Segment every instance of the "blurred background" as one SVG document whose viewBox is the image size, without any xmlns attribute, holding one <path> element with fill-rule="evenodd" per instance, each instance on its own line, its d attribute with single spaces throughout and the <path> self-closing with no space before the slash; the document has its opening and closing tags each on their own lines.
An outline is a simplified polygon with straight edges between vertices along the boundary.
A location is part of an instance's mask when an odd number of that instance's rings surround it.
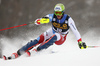
<svg viewBox="0 0 100 66">
<path fill-rule="evenodd" d="M 0 29 L 2 29 L 15 26 L 28 23 L 35 20 L 36 19 L 42 17 L 46 15 L 54 12 L 53 10 L 55 5 L 58 3 L 62 3 L 64 4 L 66 9 L 65 12 L 65 13 L 70 15 L 73 19 L 74 20 L 77 27 L 82 36 L 88 32 L 91 31 L 93 31 L 92 36 L 95 36 L 100 37 L 99 34 L 100 36 L 100 25 L 99 27 L 100 23 L 100 0 L 0 0 Z M 51 24 L 44 24 L 39 26 L 33 25 L 28 25 L 20 27 L 7 30 L 1 31 L 0 32 L 0 58 L 2 55 L 2 50 L 3 46 L 2 39 L 3 38 L 5 37 L 13 40 L 16 37 L 18 37 L 17 42 L 21 40 L 18 39 L 28 40 L 26 39 L 30 37 L 32 38 L 33 37 L 35 38 L 45 31 L 50 27 L 51 27 Z M 6 42 L 7 39 L 3 40 Z"/>
</svg>

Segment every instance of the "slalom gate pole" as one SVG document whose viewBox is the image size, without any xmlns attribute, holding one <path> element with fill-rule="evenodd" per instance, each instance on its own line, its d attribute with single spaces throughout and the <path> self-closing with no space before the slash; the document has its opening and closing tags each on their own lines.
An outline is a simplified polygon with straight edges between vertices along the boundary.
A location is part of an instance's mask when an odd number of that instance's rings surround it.
<svg viewBox="0 0 100 66">
<path fill-rule="evenodd" d="M 99 48 L 100 46 L 87 46 L 87 48 Z"/>
<path fill-rule="evenodd" d="M 28 25 L 33 23 L 35 22 L 29 22 L 28 24 L 24 24 L 11 27 L 8 28 L 0 29 L 0 31 L 2 31 L 14 28 L 23 26 Z"/>
</svg>

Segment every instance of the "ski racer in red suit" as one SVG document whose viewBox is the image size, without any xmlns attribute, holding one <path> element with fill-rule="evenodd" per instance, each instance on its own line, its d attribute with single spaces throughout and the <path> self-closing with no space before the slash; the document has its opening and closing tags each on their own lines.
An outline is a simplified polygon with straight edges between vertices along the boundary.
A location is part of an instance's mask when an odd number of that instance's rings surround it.
<svg viewBox="0 0 100 66">
<path fill-rule="evenodd" d="M 26 52 L 29 53 L 27 52 L 35 46 L 39 45 L 37 49 L 35 50 L 38 51 L 39 51 L 43 49 L 47 49 L 47 48 L 55 43 L 56 45 L 60 45 L 64 43 L 66 39 L 66 37 L 69 31 L 69 29 L 70 27 L 76 37 L 78 44 L 80 49 L 84 49 L 87 48 L 86 44 L 83 42 L 82 41 L 80 34 L 77 29 L 73 20 L 69 15 L 65 14 L 65 6 L 63 4 L 59 3 L 57 4 L 56 4 L 54 8 L 54 12 L 53 14 L 49 14 L 42 18 L 37 19 L 35 20 L 35 24 L 38 25 L 51 22 L 52 23 L 52 27 L 47 30 L 47 31 L 43 33 L 36 39 L 28 43 L 17 51 L 17 53 L 13 53 L 10 57 L 3 57 L 6 59 L 14 59 L 20 56 Z M 29 54 L 30 56 L 30 53 Z"/>
</svg>

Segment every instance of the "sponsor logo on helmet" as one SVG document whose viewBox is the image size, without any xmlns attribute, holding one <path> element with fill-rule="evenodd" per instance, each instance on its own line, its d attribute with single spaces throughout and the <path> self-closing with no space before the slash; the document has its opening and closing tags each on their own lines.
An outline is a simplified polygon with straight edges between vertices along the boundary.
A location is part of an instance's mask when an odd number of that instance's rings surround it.
<svg viewBox="0 0 100 66">
<path fill-rule="evenodd" d="M 58 7 L 56 7 L 56 10 L 60 10 L 60 8 Z"/>
<path fill-rule="evenodd" d="M 59 6 L 57 7 L 55 7 L 55 11 L 62 11 L 61 7 Z"/>
</svg>

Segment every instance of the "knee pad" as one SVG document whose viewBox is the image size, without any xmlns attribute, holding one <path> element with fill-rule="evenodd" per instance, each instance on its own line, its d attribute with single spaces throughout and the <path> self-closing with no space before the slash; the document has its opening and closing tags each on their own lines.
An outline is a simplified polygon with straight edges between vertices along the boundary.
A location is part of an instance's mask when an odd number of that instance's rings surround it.
<svg viewBox="0 0 100 66">
<path fill-rule="evenodd" d="M 37 38 L 38 42 L 38 43 L 42 43 L 44 40 L 44 34 L 42 34 Z"/>
</svg>

